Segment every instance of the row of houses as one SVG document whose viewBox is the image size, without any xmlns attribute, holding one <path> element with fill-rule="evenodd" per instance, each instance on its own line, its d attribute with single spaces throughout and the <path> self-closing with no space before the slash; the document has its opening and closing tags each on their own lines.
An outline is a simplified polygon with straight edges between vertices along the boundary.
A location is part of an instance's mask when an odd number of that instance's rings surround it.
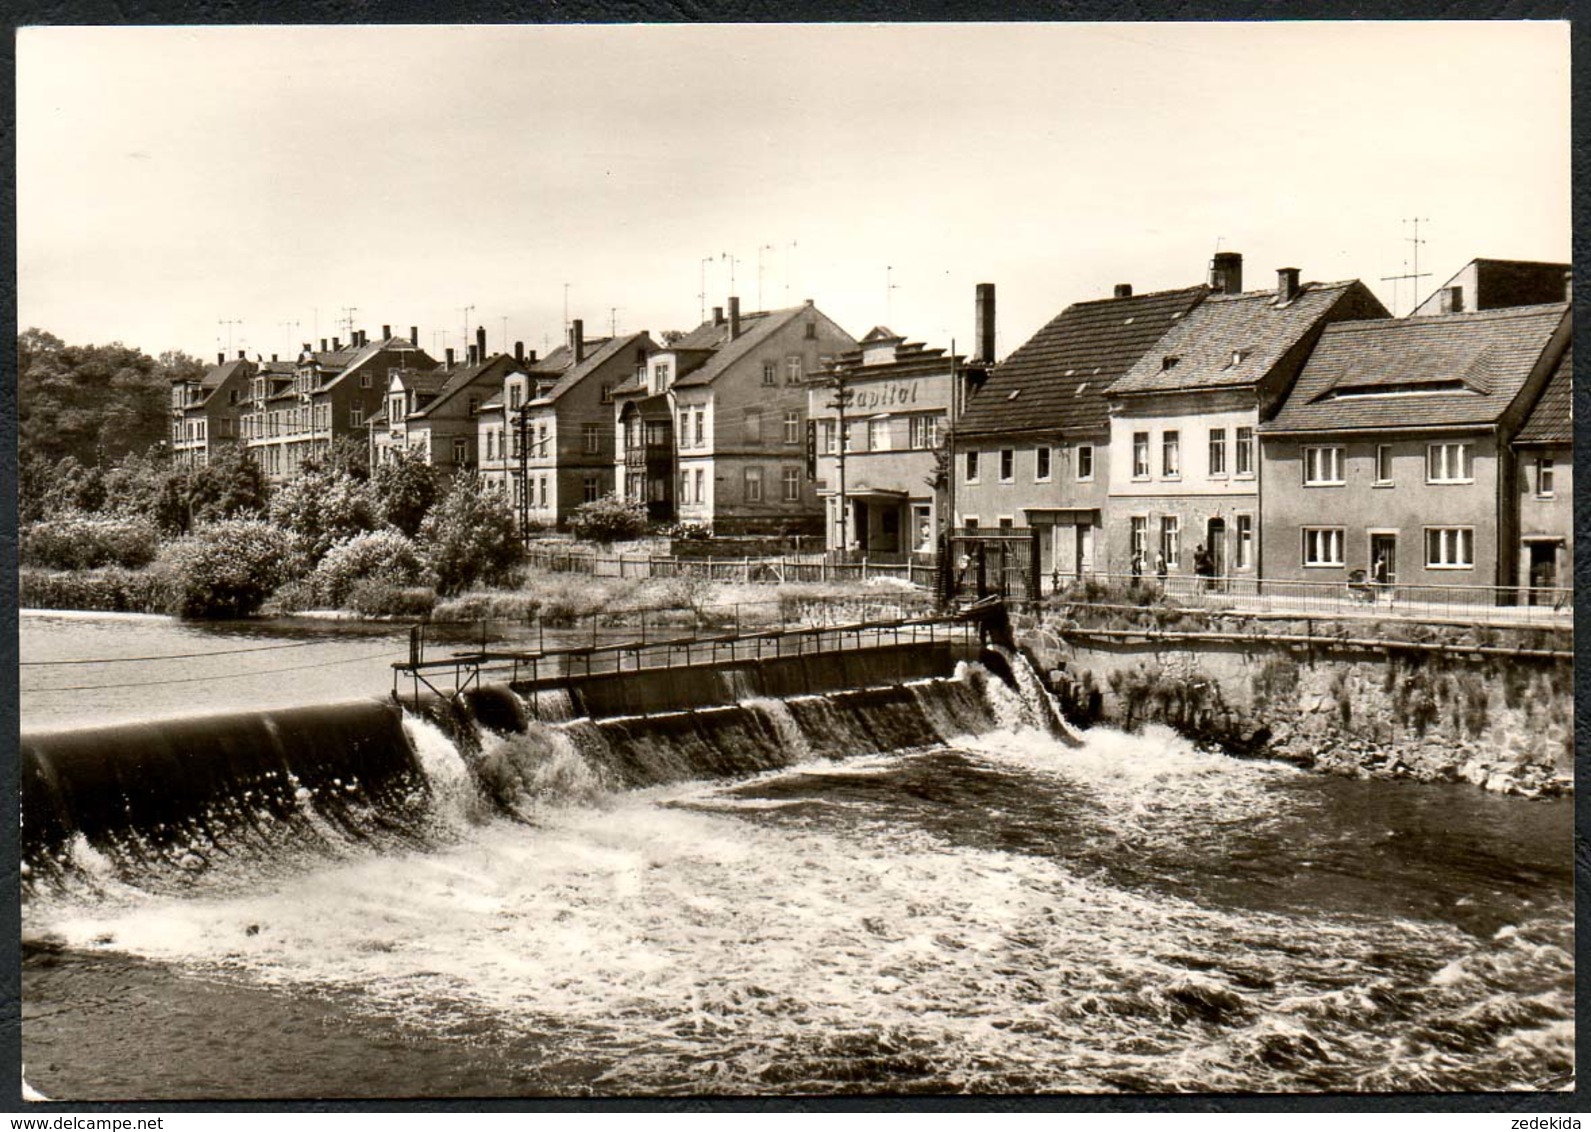
<svg viewBox="0 0 1591 1132">
<path fill-rule="evenodd" d="M 975 352 L 966 358 L 876 327 L 857 341 L 813 305 L 743 313 L 735 296 L 691 331 L 654 338 L 646 331 L 587 340 L 580 319 L 545 359 L 522 347 L 489 354 L 484 328 L 462 358 L 434 359 L 418 347 L 418 332 L 306 343 L 292 362 L 221 358 L 202 380 L 173 386 L 173 446 L 179 460 L 202 463 L 218 444 L 247 444 L 273 482 L 285 481 L 342 435 L 361 439 L 377 464 L 407 451 L 446 471 L 473 469 L 531 525 L 562 525 L 575 507 L 613 493 L 644 504 L 655 521 L 697 524 L 720 534 L 822 534 L 827 546 L 883 559 L 933 555 L 946 532 L 1033 531 L 1045 576 L 1135 572 L 1325 581 L 1358 571 L 1392 583 L 1546 587 L 1566 582 L 1571 556 L 1571 357 L 1566 265 L 1476 259 L 1405 319 L 1395 319 L 1360 281 L 1307 282 L 1296 268 L 1278 269 L 1274 286 L 1244 290 L 1242 256 L 1218 252 L 1200 283 L 1141 295 L 1119 284 L 1112 297 L 1073 303 L 1004 360 L 995 359 L 995 288 L 977 288 Z"/>
</svg>

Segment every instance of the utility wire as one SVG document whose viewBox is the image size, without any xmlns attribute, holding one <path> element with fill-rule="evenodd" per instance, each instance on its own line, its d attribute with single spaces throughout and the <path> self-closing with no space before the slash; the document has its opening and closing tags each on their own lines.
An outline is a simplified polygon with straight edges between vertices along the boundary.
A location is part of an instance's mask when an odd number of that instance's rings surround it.
<svg viewBox="0 0 1591 1132">
<path fill-rule="evenodd" d="M 170 654 L 147 656 L 32 661 L 20 661 L 18 667 L 32 667 L 162 661 L 166 660 L 203 658 L 334 643 L 340 643 L 337 638 L 326 637 L 322 639 L 226 650 L 220 650 L 183 654 Z M 390 639 L 403 635 L 394 633 L 375 636 L 367 639 Z"/>
<path fill-rule="evenodd" d="M 59 692 L 122 689 L 250 677 L 269 674 L 277 674 L 377 659 L 391 656 L 390 650 L 381 652 L 317 663 L 237 673 L 215 674 L 159 680 L 121 683 L 22 689 L 24 695 L 45 694 Z"/>
</svg>

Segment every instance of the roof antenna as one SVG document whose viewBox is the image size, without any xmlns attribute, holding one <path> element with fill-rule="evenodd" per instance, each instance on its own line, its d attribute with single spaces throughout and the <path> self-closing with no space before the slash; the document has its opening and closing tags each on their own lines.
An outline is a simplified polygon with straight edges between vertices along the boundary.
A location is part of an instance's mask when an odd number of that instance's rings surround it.
<svg viewBox="0 0 1591 1132">
<path fill-rule="evenodd" d="M 1411 315 L 1419 308 L 1417 279 L 1429 277 L 1430 272 L 1420 273 L 1419 268 L 1419 249 L 1426 241 L 1419 238 L 1419 224 L 1430 223 L 1430 218 L 1405 218 L 1402 222 L 1405 226 L 1412 225 L 1413 236 L 1403 238 L 1412 248 L 1412 267 L 1409 259 L 1404 260 L 1406 270 L 1404 274 L 1387 277 L 1382 277 L 1382 281 L 1394 281 L 1393 300 L 1393 310 L 1397 308 L 1398 280 L 1411 280 L 1413 295 L 1411 299 Z"/>
</svg>

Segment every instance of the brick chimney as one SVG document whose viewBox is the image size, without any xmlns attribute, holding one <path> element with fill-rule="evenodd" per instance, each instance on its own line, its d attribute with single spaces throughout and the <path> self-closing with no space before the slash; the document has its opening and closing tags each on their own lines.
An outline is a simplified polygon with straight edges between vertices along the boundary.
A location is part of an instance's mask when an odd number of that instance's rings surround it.
<svg viewBox="0 0 1591 1132">
<path fill-rule="evenodd" d="M 996 314 L 995 285 L 991 283 L 980 283 L 975 286 L 975 332 L 976 352 L 973 361 L 993 364 L 996 347 Z"/>
<path fill-rule="evenodd" d="M 1289 302 L 1297 296 L 1300 290 L 1300 269 L 1292 267 L 1277 268 L 1277 303 L 1284 303 Z"/>
<path fill-rule="evenodd" d="M 392 337 L 391 330 L 391 326 L 388 324 L 383 324 L 382 329 L 382 340 L 384 341 Z"/>
<path fill-rule="evenodd" d="M 523 341 L 517 341 L 514 344 L 514 357 L 516 364 L 523 364 L 524 358 L 524 346 Z"/>
<path fill-rule="evenodd" d="M 246 356 L 245 351 L 240 349 L 237 353 L 238 360 L 245 360 Z"/>
<path fill-rule="evenodd" d="M 331 339 L 333 353 L 341 349 L 341 341 L 339 337 L 335 336 Z"/>
<path fill-rule="evenodd" d="M 584 353 L 585 345 L 583 335 L 583 320 L 575 319 L 571 321 L 569 332 L 569 348 L 574 364 L 580 364 L 584 359 Z"/>
<path fill-rule="evenodd" d="M 225 362 L 225 355 L 224 351 L 222 351 L 217 353 L 218 365 L 223 365 Z"/>
<path fill-rule="evenodd" d="M 487 357 L 487 347 L 486 332 L 483 326 L 478 326 L 476 334 L 476 349 L 477 361 L 484 362 Z"/>
<path fill-rule="evenodd" d="M 271 362 L 276 363 L 278 360 L 278 355 L 274 353 L 271 356 Z"/>
<path fill-rule="evenodd" d="M 720 306 L 714 306 L 712 309 L 712 326 L 722 326 L 724 322 L 724 308 Z"/>
<path fill-rule="evenodd" d="M 467 345 L 467 364 L 472 366 L 476 364 L 479 359 L 478 354 L 478 347 L 473 344 Z"/>
<path fill-rule="evenodd" d="M 454 367 L 455 352 L 452 347 L 445 348 L 445 362 L 446 368 L 451 369 Z"/>
<path fill-rule="evenodd" d="M 740 337 L 740 301 L 738 296 L 731 296 L 728 300 L 728 340 L 732 341 Z"/>
<path fill-rule="evenodd" d="M 1233 252 L 1216 252 L 1211 261 L 1209 281 L 1210 288 L 1217 293 L 1233 295 L 1242 292 L 1242 254 Z"/>
<path fill-rule="evenodd" d="M 410 326 L 410 343 L 418 349 L 419 343 L 418 326 Z"/>
<path fill-rule="evenodd" d="M 1130 298 L 1133 294 L 1133 286 L 1129 283 L 1119 283 L 1114 286 L 1113 298 Z"/>
<path fill-rule="evenodd" d="M 320 352 L 324 353 L 328 352 L 327 345 L 327 339 L 320 339 Z"/>
</svg>

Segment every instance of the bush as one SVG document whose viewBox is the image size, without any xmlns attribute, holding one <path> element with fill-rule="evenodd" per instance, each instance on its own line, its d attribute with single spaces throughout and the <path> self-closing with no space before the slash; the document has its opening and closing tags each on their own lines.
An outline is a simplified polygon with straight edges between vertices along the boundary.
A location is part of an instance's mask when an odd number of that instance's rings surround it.
<svg viewBox="0 0 1591 1132">
<path fill-rule="evenodd" d="M 61 570 L 81 570 L 110 565 L 136 569 L 147 565 L 156 558 L 159 548 L 159 532 L 151 521 L 139 518 L 106 518 L 78 515 L 30 524 L 20 532 L 19 560 L 22 565 Z"/>
<path fill-rule="evenodd" d="M 420 542 L 436 580 L 438 593 L 449 596 L 476 584 L 492 584 L 507 578 L 524 556 L 510 505 L 501 494 L 485 490 L 477 477 L 472 473 L 456 476 L 448 493 L 426 517 L 420 528 Z"/>
<path fill-rule="evenodd" d="M 404 617 L 423 618 L 430 616 L 438 597 L 433 589 L 423 586 L 400 586 L 375 578 L 366 578 L 355 582 L 350 589 L 345 603 L 348 608 L 364 616 L 375 617 Z"/>
<path fill-rule="evenodd" d="M 192 534 L 167 545 L 156 567 L 165 576 L 169 591 L 167 611 L 184 618 L 243 617 L 256 612 L 269 595 L 291 577 L 295 563 L 293 540 L 286 532 L 261 520 L 226 520 L 199 528 Z"/>
<path fill-rule="evenodd" d="M 379 518 L 411 537 L 417 534 L 425 517 L 441 493 L 441 480 L 436 469 L 419 456 L 400 449 L 388 461 L 377 466 L 369 478 L 372 501 Z"/>
<path fill-rule="evenodd" d="M 421 580 L 424 568 L 416 547 L 408 537 L 396 530 L 382 530 L 360 534 L 333 545 L 317 565 L 311 577 L 311 584 L 317 600 L 333 607 L 342 606 L 356 582 L 371 580 L 398 587 L 414 585 Z"/>
<path fill-rule="evenodd" d="M 570 514 L 569 527 L 575 537 L 607 545 L 617 541 L 636 538 L 647 532 L 648 522 L 645 505 L 639 502 L 630 502 L 611 494 L 602 498 L 575 508 Z"/>
<path fill-rule="evenodd" d="M 19 606 L 24 608 L 153 613 L 164 612 L 168 603 L 164 576 L 156 571 L 127 569 L 113 566 L 95 570 L 59 572 L 28 568 L 19 569 Z"/>
<path fill-rule="evenodd" d="M 293 534 L 310 561 L 317 563 L 333 544 L 378 527 L 367 483 L 344 471 L 311 469 L 280 488 L 271 500 L 270 518 L 275 525 Z"/>
</svg>

